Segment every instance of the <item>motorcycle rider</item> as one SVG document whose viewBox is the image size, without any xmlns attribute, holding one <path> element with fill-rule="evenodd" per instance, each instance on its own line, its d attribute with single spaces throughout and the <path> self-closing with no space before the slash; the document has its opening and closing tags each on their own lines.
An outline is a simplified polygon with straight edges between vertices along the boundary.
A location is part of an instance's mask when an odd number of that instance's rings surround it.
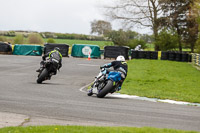
<svg viewBox="0 0 200 133">
<path fill-rule="evenodd" d="M 117 91 L 121 90 L 121 87 L 127 75 L 128 67 L 127 62 L 125 60 L 124 56 L 120 55 L 116 58 L 116 60 L 110 63 L 104 65 L 99 68 L 108 68 L 113 67 L 115 71 L 120 72 L 121 74 L 121 81 L 118 83 L 120 84 L 118 88 L 116 89 Z"/>
<path fill-rule="evenodd" d="M 56 68 L 54 72 L 55 76 L 57 72 L 57 68 L 59 70 L 62 66 L 62 54 L 60 53 L 60 49 L 57 47 L 55 47 L 53 51 L 51 51 L 44 55 L 42 57 L 43 60 L 40 62 L 40 67 L 37 71 L 36 69 L 36 72 L 41 72 L 44 68 L 44 61 L 46 60 L 46 56 L 47 58 L 48 56 L 53 63 L 55 68 Z"/>
</svg>

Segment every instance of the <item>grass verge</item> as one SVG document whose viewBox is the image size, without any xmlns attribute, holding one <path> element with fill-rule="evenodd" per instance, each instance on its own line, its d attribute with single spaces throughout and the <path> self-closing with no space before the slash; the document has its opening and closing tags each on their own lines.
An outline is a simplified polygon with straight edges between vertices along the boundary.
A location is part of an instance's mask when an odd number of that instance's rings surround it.
<svg viewBox="0 0 200 133">
<path fill-rule="evenodd" d="M 141 128 L 127 127 L 103 127 L 85 126 L 31 126 L 27 127 L 10 127 L 2 128 L 0 129 L 0 133 L 198 133 L 194 131 L 186 131 L 170 129 L 162 129 L 146 127 Z"/>
<path fill-rule="evenodd" d="M 146 97 L 164 99 L 169 99 L 173 100 L 190 102 L 195 103 L 200 103 L 200 83 L 199 85 L 200 77 L 200 71 L 193 67 L 192 66 L 192 65 L 188 63 L 171 61 L 155 60 L 147 60 L 144 59 L 140 60 L 132 60 L 128 62 L 129 67 L 128 71 L 128 75 L 122 87 L 121 93 L 133 95 L 143 96 Z"/>
<path fill-rule="evenodd" d="M 101 49 L 105 48 L 103 47 L 109 45 L 114 45 L 112 42 L 108 41 L 97 41 L 83 40 L 77 40 L 63 39 L 54 39 L 56 43 L 61 44 L 67 44 L 71 46 L 74 44 L 85 44 L 98 45 Z M 44 39 L 45 42 L 47 42 L 47 39 Z"/>
<path fill-rule="evenodd" d="M 54 39 L 55 41 L 55 43 L 62 44 L 69 44 L 67 45 L 72 46 L 74 44 L 84 44 L 97 45 L 101 48 L 99 49 L 104 49 L 104 46 L 107 46 L 114 45 L 113 42 L 109 41 L 97 41 L 83 40 L 68 39 Z M 24 44 L 28 44 L 28 42 L 27 38 L 24 38 Z M 14 37 L 7 37 L 8 41 L 10 38 L 10 40 L 14 40 Z M 44 43 L 46 43 L 48 39 L 43 39 L 44 41 Z M 40 44 L 43 45 L 45 44 Z"/>
</svg>

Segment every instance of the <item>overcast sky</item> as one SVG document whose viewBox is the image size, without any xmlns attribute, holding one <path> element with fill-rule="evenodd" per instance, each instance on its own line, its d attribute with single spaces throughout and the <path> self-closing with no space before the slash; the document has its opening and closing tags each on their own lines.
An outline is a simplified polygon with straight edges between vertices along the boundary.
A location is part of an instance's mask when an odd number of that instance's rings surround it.
<svg viewBox="0 0 200 133">
<path fill-rule="evenodd" d="M 112 0 L 1 0 L 0 25 L 0 30 L 29 30 L 42 32 L 51 31 L 49 32 L 71 33 L 86 34 L 90 34 L 90 22 L 94 20 L 106 20 L 101 9 L 103 5 L 111 4 L 108 2 Z"/>
</svg>

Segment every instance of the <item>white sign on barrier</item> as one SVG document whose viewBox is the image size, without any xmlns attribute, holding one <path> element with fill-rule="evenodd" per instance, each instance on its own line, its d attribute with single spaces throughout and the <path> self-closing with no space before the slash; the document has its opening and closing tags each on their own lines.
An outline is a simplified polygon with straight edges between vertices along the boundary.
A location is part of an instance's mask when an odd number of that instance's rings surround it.
<svg viewBox="0 0 200 133">
<path fill-rule="evenodd" d="M 90 52 L 90 55 L 92 53 L 92 49 L 88 46 L 85 46 L 82 50 L 82 52 L 83 54 L 88 56 Z"/>
</svg>

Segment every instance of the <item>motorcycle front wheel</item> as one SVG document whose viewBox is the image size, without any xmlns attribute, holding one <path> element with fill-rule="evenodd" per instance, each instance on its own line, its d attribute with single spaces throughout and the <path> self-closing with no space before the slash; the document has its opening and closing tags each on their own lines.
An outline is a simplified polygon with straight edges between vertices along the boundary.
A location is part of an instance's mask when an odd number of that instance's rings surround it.
<svg viewBox="0 0 200 133">
<path fill-rule="evenodd" d="M 46 79 L 44 78 L 48 76 L 48 72 L 46 68 L 44 69 L 43 70 L 39 76 L 37 80 L 37 83 L 40 84 Z"/>
<path fill-rule="evenodd" d="M 108 80 L 106 85 L 105 85 L 103 89 L 101 89 L 97 95 L 98 98 L 104 98 L 113 88 L 113 82 L 114 81 Z"/>
</svg>

